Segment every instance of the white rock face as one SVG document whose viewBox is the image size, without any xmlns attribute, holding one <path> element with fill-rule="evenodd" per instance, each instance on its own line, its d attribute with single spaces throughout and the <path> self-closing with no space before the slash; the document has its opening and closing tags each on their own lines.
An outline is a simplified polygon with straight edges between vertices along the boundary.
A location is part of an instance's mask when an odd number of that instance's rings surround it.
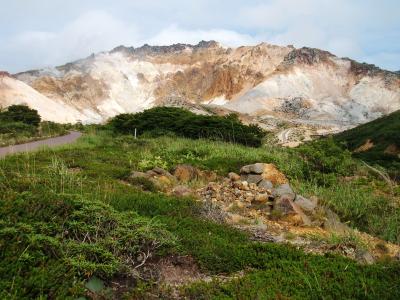
<svg viewBox="0 0 400 300">
<path fill-rule="evenodd" d="M 25 104 L 39 111 L 42 119 L 60 123 L 73 123 L 83 119 L 90 117 L 83 112 L 78 111 L 62 102 L 47 98 L 23 82 L 7 76 L 0 76 L 0 103 L 3 108 L 16 104 Z"/>
<path fill-rule="evenodd" d="M 315 67 L 293 68 L 290 73 L 281 73 L 271 76 L 261 83 L 248 91 L 243 95 L 225 105 L 228 108 L 236 111 L 253 115 L 269 115 L 290 114 L 306 121 L 313 121 L 317 123 L 323 121 L 347 124 L 356 124 L 366 122 L 393 111 L 400 109 L 400 88 L 392 90 L 386 87 L 383 80 L 377 77 L 373 78 L 367 77 L 362 78 L 359 82 L 353 85 L 351 76 L 349 76 L 349 65 L 339 60 L 337 64 L 338 69 L 332 69 L 328 67 L 320 66 Z"/>
</svg>

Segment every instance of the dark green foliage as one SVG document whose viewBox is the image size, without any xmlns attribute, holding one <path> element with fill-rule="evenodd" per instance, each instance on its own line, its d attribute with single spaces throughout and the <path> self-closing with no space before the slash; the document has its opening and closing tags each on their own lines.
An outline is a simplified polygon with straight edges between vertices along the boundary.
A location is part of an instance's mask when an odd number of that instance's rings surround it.
<svg viewBox="0 0 400 300">
<path fill-rule="evenodd" d="M 7 110 L 0 112 L 0 146 L 3 146 L 22 143 L 37 139 L 43 137 L 50 137 L 65 134 L 70 125 L 60 124 L 45 121 L 40 123 L 40 117 L 36 110 L 35 110 L 23 105 L 14 105 L 7 108 Z"/>
<path fill-rule="evenodd" d="M 132 135 L 136 127 L 138 135 L 149 133 L 153 136 L 159 136 L 173 133 L 179 136 L 195 139 L 202 138 L 232 142 L 257 147 L 261 145 L 261 141 L 265 134 L 261 128 L 256 125 L 246 125 L 242 124 L 236 115 L 232 114 L 224 117 L 214 116 L 197 115 L 184 109 L 171 107 L 158 107 L 136 114 L 126 114 L 118 115 L 110 121 L 110 125 L 118 132 Z"/>
<path fill-rule="evenodd" d="M 393 145 L 400 151 L 400 111 L 397 111 L 389 115 L 359 126 L 334 136 L 334 140 L 348 148 L 349 150 L 353 151 L 364 144 L 369 139 L 374 145 L 371 149 L 361 152 L 353 154 L 354 156 L 372 164 L 376 164 L 384 167 L 388 169 L 393 177 L 400 178 L 400 155 L 384 153 L 388 146 Z"/>
<path fill-rule="evenodd" d="M 21 122 L 25 124 L 30 125 L 37 127 L 38 127 L 39 124 L 41 120 L 41 118 L 37 111 L 38 110 L 30 109 L 28 106 L 24 105 L 13 105 L 8 107 L 6 111 L 2 112 L 1 113 L 1 119 L 6 120 L 12 122 Z"/>
<path fill-rule="evenodd" d="M 2 121 L 0 119 L 0 134 L 21 135 L 33 135 L 36 133 L 37 129 L 36 127 L 22 122 L 6 121 L 8 122 Z"/>
</svg>

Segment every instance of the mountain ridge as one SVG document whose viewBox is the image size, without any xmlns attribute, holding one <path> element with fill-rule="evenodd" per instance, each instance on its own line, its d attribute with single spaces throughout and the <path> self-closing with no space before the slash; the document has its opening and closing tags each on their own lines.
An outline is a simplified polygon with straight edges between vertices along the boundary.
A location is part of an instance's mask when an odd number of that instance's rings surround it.
<svg viewBox="0 0 400 300">
<path fill-rule="evenodd" d="M 197 112 L 206 113 L 212 110 L 224 113 L 235 111 L 251 122 L 256 122 L 267 128 L 277 128 L 282 121 L 293 127 L 317 127 L 322 130 L 333 131 L 342 130 L 380 117 L 400 108 L 400 75 L 369 64 L 360 63 L 348 58 L 340 58 L 327 51 L 306 47 L 280 46 L 264 43 L 253 46 L 243 46 L 235 48 L 227 48 L 214 41 L 202 41 L 196 45 L 178 43 L 168 46 L 151 46 L 146 44 L 138 48 L 119 46 L 107 52 L 101 52 L 76 61 L 52 68 L 33 70 L 14 74 L 13 78 L 23 82 L 45 97 L 64 104 L 77 112 L 72 116 L 73 122 L 94 123 L 103 122 L 116 114 L 128 112 L 136 112 L 159 105 L 182 105 L 191 108 L 195 105 Z M 9 97 L 0 89 L 0 106 L 12 100 L 3 100 Z M 45 114 L 44 119 L 52 118 Z"/>
</svg>

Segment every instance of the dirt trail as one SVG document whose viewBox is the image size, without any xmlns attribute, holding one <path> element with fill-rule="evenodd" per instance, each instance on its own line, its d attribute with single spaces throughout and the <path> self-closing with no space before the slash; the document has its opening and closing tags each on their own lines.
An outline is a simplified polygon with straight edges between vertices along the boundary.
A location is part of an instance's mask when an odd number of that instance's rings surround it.
<svg viewBox="0 0 400 300">
<path fill-rule="evenodd" d="M 0 148 L 0 158 L 5 156 L 11 154 L 22 152 L 29 152 L 34 151 L 43 146 L 53 147 L 74 142 L 83 134 L 79 132 L 73 131 L 68 134 L 63 136 L 36 141 L 31 142 L 17 145 L 13 145 Z"/>
</svg>

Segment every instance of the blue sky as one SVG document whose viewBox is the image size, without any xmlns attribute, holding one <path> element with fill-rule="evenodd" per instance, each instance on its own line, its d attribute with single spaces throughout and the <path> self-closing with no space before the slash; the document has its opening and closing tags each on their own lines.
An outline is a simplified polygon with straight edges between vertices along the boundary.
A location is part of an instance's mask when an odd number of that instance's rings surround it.
<svg viewBox="0 0 400 300">
<path fill-rule="evenodd" d="M 297 47 L 308 46 L 328 50 L 339 56 L 353 58 L 359 61 L 371 63 L 390 70 L 400 70 L 400 0 L 394 0 L 258 0 L 229 1 L 221 0 L 163 0 L 109 0 L 0 0 L 0 70 L 7 70 L 13 72 L 62 64 L 101 51 L 109 50 L 119 45 L 139 46 L 145 43 L 163 45 L 179 42 L 196 43 L 201 40 L 215 39 L 227 46 L 251 45 L 263 42 L 284 45 L 292 44 Z"/>
</svg>

